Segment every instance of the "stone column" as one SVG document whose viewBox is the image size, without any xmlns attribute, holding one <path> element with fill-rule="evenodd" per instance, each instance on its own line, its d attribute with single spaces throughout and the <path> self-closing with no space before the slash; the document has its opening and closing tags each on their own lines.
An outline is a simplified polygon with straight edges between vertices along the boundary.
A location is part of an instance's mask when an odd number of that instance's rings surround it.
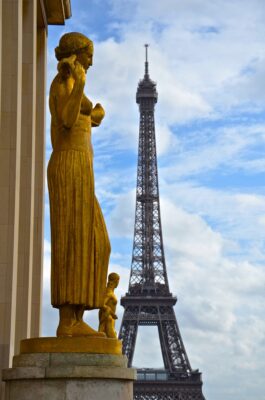
<svg viewBox="0 0 265 400">
<path fill-rule="evenodd" d="M 47 33 L 44 25 L 37 29 L 37 10 L 41 14 L 40 0 L 0 0 L 0 23 L 0 47 L 2 59 L 0 73 L 1 100 L 0 161 L 0 322 L 0 371 L 10 366 L 14 353 L 18 353 L 20 340 L 28 337 L 40 335 L 42 283 L 43 213 L 44 206 L 45 128 L 46 40 Z"/>
<path fill-rule="evenodd" d="M 21 146 L 21 129 L 22 65 L 22 0 L 16 0 L 12 1 L 2 0 L 2 59 L 1 82 L 1 118 L 0 141 L 0 188 L 1 192 L 0 201 L 0 317 L 1 321 L 0 328 L 0 369 L 9 366 L 11 362 L 15 346 L 16 297 L 17 289 L 18 247 L 19 225 L 20 162 Z"/>
<path fill-rule="evenodd" d="M 2 0 L 0 0 L 0 27 L 2 26 Z M 2 29 L 0 28 L 0 55 L 2 55 Z M 2 71 L 2 64 L 0 61 L 0 95 L 1 93 L 1 87 Z M 1 114 L 1 94 L 0 96 L 0 116 Z"/>
<path fill-rule="evenodd" d="M 31 337 L 36 337 L 40 335 L 41 327 L 41 315 L 42 293 L 43 250 L 44 234 L 44 200 L 45 178 L 46 169 L 45 166 L 45 128 L 46 106 L 46 45 L 47 39 L 46 30 L 42 28 L 37 28 L 37 74 L 36 101 L 36 123 L 35 146 L 35 173 L 34 196 L 34 222 L 33 245 L 33 260 L 32 279 L 34 283 L 32 287 L 31 329 Z"/>
<path fill-rule="evenodd" d="M 21 144 L 20 167 L 19 235 L 18 254 L 17 306 L 16 319 L 15 354 L 19 353 L 19 343 L 21 339 L 30 337 L 31 319 L 32 287 L 33 254 L 34 212 L 34 198 L 35 192 L 34 188 L 35 178 L 35 147 L 36 125 L 36 61 L 37 39 L 37 0 L 23 0 L 23 18 L 22 29 L 23 33 L 22 52 L 22 103 L 21 126 Z"/>
</svg>

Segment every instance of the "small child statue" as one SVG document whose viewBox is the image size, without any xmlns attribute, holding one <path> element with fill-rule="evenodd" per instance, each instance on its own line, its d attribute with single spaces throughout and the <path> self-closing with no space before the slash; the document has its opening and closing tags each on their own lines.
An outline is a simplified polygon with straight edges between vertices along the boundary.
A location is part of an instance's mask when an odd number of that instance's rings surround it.
<svg viewBox="0 0 265 400">
<path fill-rule="evenodd" d="M 116 314 L 117 297 L 114 293 L 114 289 L 119 285 L 120 276 L 116 273 L 111 273 L 108 277 L 108 281 L 107 286 L 105 292 L 104 302 L 104 306 L 99 310 L 99 332 L 104 332 L 108 338 L 117 338 L 117 334 L 115 330 L 115 320 L 118 318 Z"/>
</svg>

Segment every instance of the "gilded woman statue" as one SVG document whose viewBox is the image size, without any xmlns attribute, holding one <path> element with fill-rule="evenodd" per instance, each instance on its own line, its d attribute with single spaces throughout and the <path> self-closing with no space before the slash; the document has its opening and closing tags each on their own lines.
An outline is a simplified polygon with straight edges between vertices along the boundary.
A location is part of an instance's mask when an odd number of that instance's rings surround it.
<svg viewBox="0 0 265 400">
<path fill-rule="evenodd" d="M 97 332 L 83 321 L 83 315 L 84 311 L 103 307 L 110 250 L 110 244 L 103 216 L 95 194 L 93 166 L 93 151 L 91 143 L 91 128 L 99 125 L 104 116 L 104 110 L 100 104 L 93 106 L 90 100 L 85 96 L 84 91 L 87 70 L 92 65 L 93 51 L 93 42 L 83 35 L 75 32 L 63 35 L 55 52 L 58 63 L 58 73 L 51 84 L 49 100 L 49 104 L 51 115 L 51 139 L 53 151 L 48 166 L 48 183 L 50 203 L 51 237 L 51 301 L 53 306 L 59 309 L 60 320 L 57 330 L 57 336 L 105 336 L 104 333 Z"/>
<path fill-rule="evenodd" d="M 99 332 L 104 332 L 108 338 L 118 338 L 115 330 L 115 321 L 117 318 L 116 312 L 117 298 L 113 290 L 119 285 L 120 276 L 116 273 L 109 274 L 107 286 L 106 288 L 103 307 L 99 310 Z"/>
</svg>

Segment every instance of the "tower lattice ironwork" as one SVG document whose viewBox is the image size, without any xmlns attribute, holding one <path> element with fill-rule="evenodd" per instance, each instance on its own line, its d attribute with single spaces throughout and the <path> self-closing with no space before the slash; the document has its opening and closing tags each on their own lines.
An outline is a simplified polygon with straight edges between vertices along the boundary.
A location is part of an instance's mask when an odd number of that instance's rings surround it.
<svg viewBox="0 0 265 400">
<path fill-rule="evenodd" d="M 134 236 L 131 271 L 128 291 L 125 296 L 121 298 L 121 303 L 125 309 L 120 331 L 119 338 L 123 340 L 123 351 L 128 358 L 128 365 L 132 366 L 133 357 L 139 325 L 149 326 L 154 325 L 158 327 L 159 337 L 164 365 L 164 369 L 137 369 L 137 380 L 134 385 L 134 400 L 205 400 L 202 391 L 201 373 L 196 370 L 192 370 L 181 336 L 173 307 L 178 300 L 170 293 L 166 268 L 161 224 L 155 131 L 154 109 L 157 98 L 156 84 L 149 78 L 148 51 L 148 45 L 145 45 L 146 49 L 145 72 L 144 77 L 139 83 L 136 96 L 136 101 L 139 105 L 140 117 L 139 142 L 137 177 L 136 204 Z"/>
</svg>

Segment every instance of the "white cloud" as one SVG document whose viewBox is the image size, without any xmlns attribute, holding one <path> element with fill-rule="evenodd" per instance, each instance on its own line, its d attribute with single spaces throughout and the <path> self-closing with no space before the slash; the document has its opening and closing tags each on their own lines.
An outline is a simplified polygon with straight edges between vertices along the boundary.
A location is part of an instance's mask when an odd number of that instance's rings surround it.
<svg viewBox="0 0 265 400">
<path fill-rule="evenodd" d="M 49 287 L 50 275 L 50 264 L 51 250 L 51 246 L 50 242 L 46 239 L 44 239 L 44 263 L 43 272 L 44 286 L 44 290 L 45 290 Z"/>
<path fill-rule="evenodd" d="M 87 93 L 94 102 L 101 102 L 107 111 L 105 120 L 101 129 L 102 138 L 111 142 L 114 136 L 118 142 L 119 146 L 136 148 L 138 125 L 137 105 L 133 102 L 138 80 L 143 77 L 144 67 L 143 41 L 151 43 L 150 54 L 150 69 L 151 77 L 158 82 L 159 100 L 157 108 L 157 121 L 168 133 L 170 125 L 180 122 L 190 121 L 196 118 L 215 117 L 221 113 L 229 113 L 234 106 L 244 106 L 246 112 L 248 102 L 251 110 L 258 100 L 257 91 L 261 92 L 265 55 L 264 47 L 260 37 L 264 36 L 265 30 L 261 15 L 265 13 L 262 1 L 255 1 L 255 8 L 252 3 L 237 1 L 228 3 L 192 0 L 183 5 L 174 1 L 163 1 L 163 7 L 151 5 L 149 1 L 144 4 L 136 0 L 125 4 L 119 1 L 111 2 L 113 15 L 119 20 L 120 41 L 110 37 L 103 41 L 96 40 L 95 47 L 94 65 L 87 73 Z M 56 71 L 56 62 L 52 48 L 49 52 L 49 82 Z M 127 13 L 131 16 L 126 22 L 122 22 Z M 134 13 L 129 11 L 132 6 Z M 218 10 L 222 9 L 221 16 Z"/>
<path fill-rule="evenodd" d="M 264 33 L 264 25 L 262 21 L 262 15 L 264 15 L 264 5 L 262 1 L 256 1 L 250 4 L 246 1 L 222 2 L 218 1 L 213 4 L 211 1 L 188 1 L 183 4 L 168 0 L 163 2 L 161 6 L 146 1 L 144 5 L 139 1 L 133 1 L 126 7 L 119 1 L 113 1 L 113 11 L 115 16 L 120 19 L 120 29 L 121 35 L 128 44 L 133 40 L 137 42 L 139 36 L 152 44 L 151 53 L 156 61 L 152 64 L 153 77 L 158 80 L 162 91 L 170 86 L 168 98 L 177 99 L 169 94 L 181 84 L 184 90 L 182 100 L 185 104 L 185 95 L 191 91 L 192 96 L 199 96 L 201 104 L 210 102 L 210 104 L 220 106 L 225 110 L 233 105 L 238 104 L 242 101 L 241 81 L 239 77 L 243 74 L 247 82 L 246 70 L 250 65 L 255 67 L 260 65 L 260 60 L 264 59 L 264 47 L 261 38 Z M 245 91 L 245 100 L 256 100 L 255 90 Z M 201 115 L 212 109 L 208 106 L 201 108 Z M 186 104 L 185 112 L 192 108 L 193 102 L 191 96 L 190 105 Z M 126 10 L 131 17 L 123 24 L 121 19 L 126 17 Z M 221 103 L 224 95 L 227 104 Z M 229 83 L 232 79 L 233 83 L 229 91 Z M 129 12 L 130 6 L 134 9 L 133 13 Z M 167 114 L 172 117 L 171 108 Z M 154 57 L 157 52 L 158 57 Z"/>
<path fill-rule="evenodd" d="M 110 235 L 115 237 L 119 237 L 132 238 L 133 232 L 134 219 L 135 205 L 135 191 L 131 191 L 131 192 L 120 195 L 117 199 L 116 204 L 109 217 L 109 223 Z"/>
<path fill-rule="evenodd" d="M 204 219 L 196 214 L 192 214 L 182 209 L 172 201 L 163 197 L 161 203 L 163 229 L 168 273 L 171 291 L 178 296 L 179 300 L 176 307 L 176 314 L 192 366 L 203 371 L 204 381 L 209 380 L 212 384 L 206 384 L 206 389 L 210 397 L 215 396 L 220 400 L 225 393 L 231 391 L 239 398 L 242 391 L 247 392 L 251 390 L 251 383 L 246 379 L 241 385 L 241 390 L 222 388 L 224 381 L 230 382 L 226 371 L 234 371 L 236 367 L 238 376 L 247 376 L 250 370 L 255 371 L 259 368 L 264 369 L 264 358 L 259 355 L 264 353 L 265 325 L 263 318 L 264 310 L 264 302 L 265 270 L 263 266 L 244 260 L 236 260 L 227 255 L 227 246 L 231 243 L 218 231 L 214 231 Z M 228 201 L 235 202 L 231 211 L 237 209 L 239 203 L 243 207 L 240 211 L 244 215 L 250 212 L 252 208 L 263 206 L 263 200 L 249 195 L 235 195 L 235 198 L 229 198 L 224 206 L 229 208 Z M 126 207 L 120 207 L 119 203 L 110 218 L 116 226 L 115 234 L 121 236 L 132 229 L 123 225 L 128 212 Z M 150 358 L 144 337 L 140 335 L 137 344 L 134 365 L 149 367 Z M 161 358 L 158 350 L 152 357 L 152 362 L 156 367 L 161 366 Z M 207 210 L 207 196 L 201 200 Z M 127 204 L 124 197 L 120 204 Z M 216 358 L 220 363 L 215 369 Z M 224 196 L 220 195 L 220 206 Z M 193 197 L 198 199 L 198 193 Z M 129 193 L 127 199 L 132 197 Z M 220 393 L 219 397 L 216 391 Z"/>
<path fill-rule="evenodd" d="M 220 232 L 226 237 L 225 247 L 228 252 L 232 241 L 236 243 L 241 240 L 254 241 L 258 244 L 263 240 L 264 235 L 263 230 L 262 217 L 265 212 L 265 199 L 264 194 L 246 193 L 242 192 L 239 188 L 231 190 L 224 188 L 213 188 L 198 184 L 198 182 L 185 182 L 181 181 L 177 183 L 163 183 L 163 191 L 174 203 L 188 211 L 202 216 Z M 238 256 L 240 252 L 246 253 L 249 248 L 244 249 L 244 247 L 238 251 Z M 162 216 L 164 211 L 163 202 L 162 204 Z M 235 250 L 232 245 L 231 251 Z"/>
<path fill-rule="evenodd" d="M 114 244 L 114 252 L 110 269 L 120 273 L 123 278 L 117 292 L 120 297 L 127 289 L 132 242 L 135 206 L 135 179 L 139 116 L 135 98 L 137 84 L 144 71 L 144 43 L 150 43 L 149 59 L 150 77 L 157 82 L 158 100 L 156 107 L 156 129 L 160 185 L 162 222 L 168 272 L 171 291 L 179 296 L 176 313 L 187 351 L 193 367 L 203 371 L 204 391 L 207 399 L 228 400 L 263 399 L 263 377 L 265 353 L 264 294 L 265 279 L 264 264 L 265 245 L 264 234 L 265 196 L 261 174 L 265 171 L 264 152 L 265 136 L 264 113 L 264 62 L 265 8 L 263 0 L 237 0 L 230 2 L 203 0 L 188 0 L 184 2 L 168 0 L 162 2 L 131 0 L 110 0 L 107 15 L 113 17 L 108 22 L 104 38 L 98 32 L 94 32 L 95 50 L 94 65 L 88 73 L 86 91 L 93 102 L 101 101 L 106 109 L 106 117 L 100 128 L 94 130 L 95 170 L 97 194 L 103 207 Z M 49 248 L 46 242 L 44 289 L 44 333 L 54 334 L 59 313 L 49 307 Z M 56 71 L 56 62 L 50 49 L 49 64 L 49 81 Z M 85 316 L 93 326 L 97 326 L 97 313 Z M 86 34 L 86 12 L 81 11 L 81 27 Z M 139 350 L 143 354 L 143 344 L 140 339 Z M 159 355 L 153 357 L 159 366 Z M 119 306 L 118 313 L 121 318 L 122 310 Z"/>
<path fill-rule="evenodd" d="M 158 328 L 155 326 L 139 326 L 137 335 L 137 339 L 135 349 L 133 360 L 133 367 L 144 368 L 164 368 L 164 366 L 160 344 L 159 337 Z"/>
<path fill-rule="evenodd" d="M 220 235 L 211 231 L 203 221 L 196 216 L 181 212 L 173 205 L 167 203 L 163 213 L 165 224 L 164 234 L 166 246 L 168 272 L 171 290 L 179 297 L 176 313 L 193 368 L 198 367 L 203 371 L 204 383 L 208 379 L 215 382 L 215 390 L 209 384 L 209 391 L 210 397 L 223 398 L 224 392 L 229 385 L 226 377 L 227 371 L 233 371 L 236 367 L 238 376 L 247 376 L 250 370 L 264 369 L 264 341 L 265 323 L 263 318 L 264 310 L 264 303 L 265 271 L 263 266 L 255 265 L 246 261 L 233 261 L 225 255 L 222 244 L 224 241 Z M 241 381 L 241 394 L 251 390 L 251 385 L 248 379 Z M 172 214 L 177 216 L 175 225 L 169 222 L 172 218 Z M 226 380 L 226 388 L 221 388 Z M 219 359 L 217 368 L 213 367 Z"/>
<path fill-rule="evenodd" d="M 188 213 L 177 207 L 170 201 L 162 198 L 161 205 L 163 220 L 163 224 L 166 224 L 165 238 L 165 242 L 168 248 L 177 252 L 180 258 L 184 252 L 190 261 L 194 261 L 199 258 L 201 259 L 205 257 L 209 262 L 211 262 L 218 258 L 222 250 L 223 245 L 223 241 L 220 234 L 214 231 L 206 224 L 202 218 L 197 215 Z"/>
</svg>

